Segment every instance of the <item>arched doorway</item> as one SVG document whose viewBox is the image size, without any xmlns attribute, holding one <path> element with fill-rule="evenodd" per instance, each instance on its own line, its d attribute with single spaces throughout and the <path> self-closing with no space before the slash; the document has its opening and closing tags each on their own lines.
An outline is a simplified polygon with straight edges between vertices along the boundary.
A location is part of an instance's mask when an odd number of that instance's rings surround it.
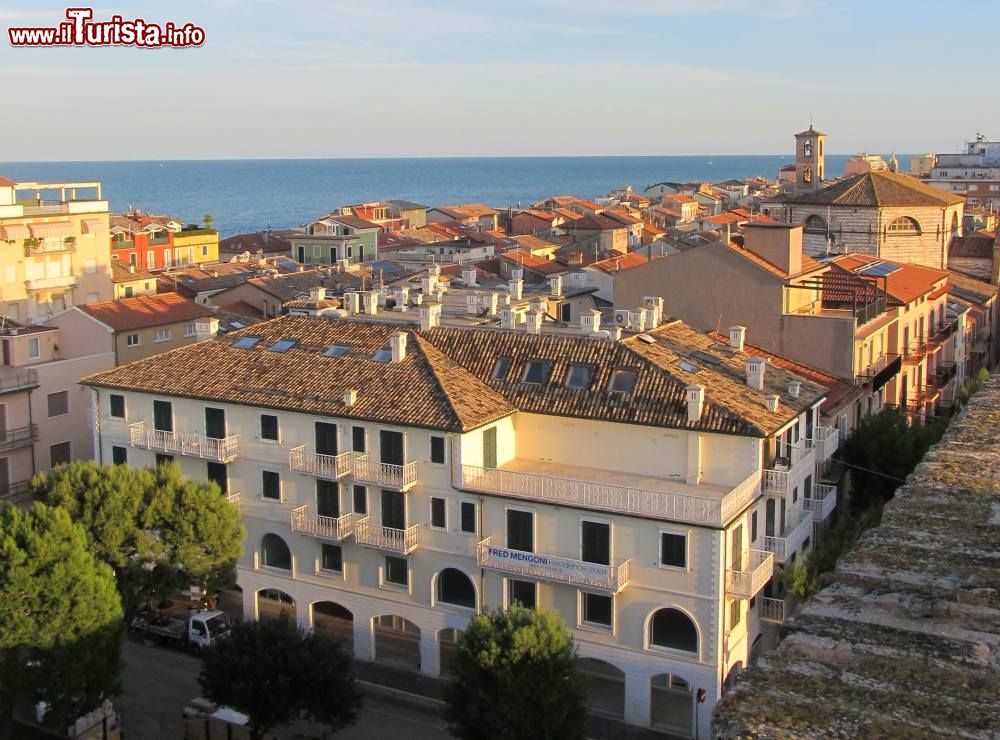
<svg viewBox="0 0 1000 740">
<path fill-rule="evenodd" d="M 474 609 L 476 605 L 476 593 L 472 580 L 463 571 L 453 568 L 445 568 L 438 575 L 436 579 L 436 598 L 438 602 Z"/>
<path fill-rule="evenodd" d="M 339 604 L 329 601 L 322 601 L 312 604 L 312 622 L 314 630 L 329 635 L 338 639 L 343 643 L 343 647 L 348 654 L 353 654 L 354 637 L 352 612 Z"/>
<path fill-rule="evenodd" d="M 296 607 L 294 599 L 286 593 L 278 589 L 264 589 L 257 592 L 257 611 L 259 620 L 264 621 L 279 618 L 282 613 L 286 614 L 290 624 L 296 624 Z"/>
<path fill-rule="evenodd" d="M 589 699 L 589 707 L 591 713 L 624 720 L 625 693 L 625 674 L 609 663 L 595 658 L 583 657 L 577 659 L 577 666 L 586 683 Z"/>
<path fill-rule="evenodd" d="M 684 612 L 674 608 L 663 608 L 656 611 L 651 618 L 649 626 L 649 646 L 688 652 L 697 655 L 698 651 L 698 633 L 695 624 Z"/>
<path fill-rule="evenodd" d="M 419 644 L 420 640 L 420 629 L 413 623 L 398 615 L 383 615 L 373 618 L 373 627 L 376 662 L 381 662 L 413 670 L 419 670 L 421 665 Z"/>
<path fill-rule="evenodd" d="M 263 536 L 261 540 L 260 553 L 260 561 L 263 566 L 282 570 L 291 571 L 292 567 L 292 558 L 290 550 L 285 541 L 279 536 L 272 533 L 268 533 Z"/>
<path fill-rule="evenodd" d="M 658 674 L 651 679 L 651 723 L 653 727 L 684 736 L 692 736 L 694 725 L 694 697 L 691 684 L 679 676 L 672 674 Z"/>
<path fill-rule="evenodd" d="M 453 628 L 444 628 L 438 632 L 440 673 L 443 677 L 449 675 L 452 660 L 457 650 L 458 641 L 463 631 Z"/>
</svg>

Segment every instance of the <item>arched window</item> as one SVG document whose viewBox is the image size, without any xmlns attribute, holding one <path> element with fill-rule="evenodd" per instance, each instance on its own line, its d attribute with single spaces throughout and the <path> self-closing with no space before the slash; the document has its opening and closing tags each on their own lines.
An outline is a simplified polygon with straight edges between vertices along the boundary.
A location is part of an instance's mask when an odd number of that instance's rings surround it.
<svg viewBox="0 0 1000 740">
<path fill-rule="evenodd" d="M 291 553 L 286 543 L 280 536 L 270 533 L 264 535 L 261 541 L 261 558 L 263 565 L 270 567 L 291 571 Z"/>
<path fill-rule="evenodd" d="M 812 183 L 812 167 L 806 166 L 802 172 L 802 179 L 804 183 Z"/>
<path fill-rule="evenodd" d="M 912 218 L 903 216 L 892 221 L 887 228 L 889 234 L 898 235 L 920 235 L 920 229 L 919 224 Z"/>
<path fill-rule="evenodd" d="M 474 609 L 476 604 L 475 590 L 472 582 L 466 574 L 459 570 L 452 568 L 446 568 L 439 573 L 437 580 L 437 600 L 441 602 Z"/>
<path fill-rule="evenodd" d="M 822 217 L 815 215 L 810 215 L 806 220 L 804 224 L 804 231 L 811 233 L 820 233 L 825 234 L 827 231 L 827 225 L 825 221 Z"/>
<path fill-rule="evenodd" d="M 689 617 L 679 610 L 672 608 L 663 608 L 654 613 L 650 623 L 650 644 L 659 647 L 663 647 L 695 653 L 698 651 L 698 639 L 696 627 Z"/>
</svg>

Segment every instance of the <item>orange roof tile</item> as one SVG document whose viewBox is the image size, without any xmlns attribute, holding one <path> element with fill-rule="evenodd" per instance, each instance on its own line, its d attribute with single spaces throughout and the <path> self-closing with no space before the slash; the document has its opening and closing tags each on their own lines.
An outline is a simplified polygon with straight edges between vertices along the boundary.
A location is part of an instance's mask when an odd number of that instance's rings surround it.
<svg viewBox="0 0 1000 740">
<path fill-rule="evenodd" d="M 191 321 L 213 315 L 212 311 L 175 293 L 164 293 L 155 295 L 142 296 L 82 305 L 77 308 L 116 331 L 123 331 Z"/>
<path fill-rule="evenodd" d="M 635 252 L 631 252 L 623 255 L 611 257 L 607 259 L 591 263 L 589 267 L 595 268 L 607 273 L 615 272 L 632 268 L 647 263 L 648 259 L 639 253 Z"/>
<path fill-rule="evenodd" d="M 947 271 L 912 264 L 893 262 L 862 254 L 852 253 L 834 258 L 831 263 L 847 271 L 857 274 L 859 270 L 877 262 L 887 262 L 900 268 L 884 278 L 886 290 L 890 296 L 904 304 L 907 304 L 926 294 L 931 293 L 938 287 L 939 282 L 947 280 L 948 276 Z M 859 275 L 863 279 L 882 284 L 882 278 Z"/>
</svg>

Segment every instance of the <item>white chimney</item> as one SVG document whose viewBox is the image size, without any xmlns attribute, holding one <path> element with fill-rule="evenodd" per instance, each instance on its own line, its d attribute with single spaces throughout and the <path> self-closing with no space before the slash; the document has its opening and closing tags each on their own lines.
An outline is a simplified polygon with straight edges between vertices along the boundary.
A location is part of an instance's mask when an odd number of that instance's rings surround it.
<svg viewBox="0 0 1000 740">
<path fill-rule="evenodd" d="M 390 339 L 391 359 L 392 363 L 398 363 L 403 361 L 406 357 L 407 335 L 403 331 L 398 331 L 390 335 Z"/>
<path fill-rule="evenodd" d="M 420 312 L 420 328 L 423 331 L 440 326 L 440 319 L 442 308 L 441 304 L 437 303 L 426 303 L 420 305 L 419 314 Z"/>
<path fill-rule="evenodd" d="M 581 328 L 586 333 L 595 333 L 600 330 L 601 316 L 600 310 L 596 309 L 592 309 L 589 311 L 585 311 L 580 315 Z"/>
<path fill-rule="evenodd" d="M 195 324 L 196 334 L 197 341 L 203 341 L 208 339 L 217 335 L 219 324 L 219 320 L 214 317 L 206 317 L 208 318 L 198 319 Z"/>
<path fill-rule="evenodd" d="M 658 316 L 658 311 L 656 307 L 648 307 L 644 309 L 645 319 L 645 326 L 650 329 L 654 328 L 659 325 Z"/>
<path fill-rule="evenodd" d="M 395 306 L 395 311 L 407 311 L 408 295 L 409 291 L 408 288 L 403 287 L 396 290 L 394 294 Z"/>
<path fill-rule="evenodd" d="M 558 298 L 562 296 L 562 275 L 551 275 L 548 280 L 549 282 L 550 296 Z"/>
<path fill-rule="evenodd" d="M 421 289 L 423 293 L 429 296 L 434 292 L 437 285 L 437 277 L 433 275 L 426 275 L 421 278 Z"/>
<path fill-rule="evenodd" d="M 746 381 L 748 386 L 759 391 L 764 389 L 764 377 L 766 366 L 766 361 L 762 358 L 758 356 L 749 357 L 746 363 Z"/>
<path fill-rule="evenodd" d="M 633 329 L 640 332 L 646 329 L 645 311 L 640 309 L 641 310 L 636 310 L 630 311 L 630 322 Z"/>
<path fill-rule="evenodd" d="M 315 302 L 322 301 L 326 299 L 326 289 L 323 287 L 314 287 L 310 289 L 310 299 Z"/>
<path fill-rule="evenodd" d="M 479 305 L 478 294 L 474 293 L 470 293 L 466 295 L 466 313 L 470 315 L 476 315 L 479 310 Z"/>
<path fill-rule="evenodd" d="M 429 269 L 429 273 L 436 278 L 440 275 L 440 267 L 437 263 L 433 263 Z"/>
<path fill-rule="evenodd" d="M 531 334 L 540 334 L 543 321 L 544 313 L 537 311 L 529 311 L 526 318 L 527 320 L 527 331 Z"/>
<path fill-rule="evenodd" d="M 789 395 L 793 398 L 798 398 L 800 393 L 801 387 L 801 382 L 797 381 L 790 381 L 788 384 L 788 391 Z"/>
<path fill-rule="evenodd" d="M 352 407 L 357 401 L 358 392 L 357 389 L 349 388 L 344 392 L 343 400 L 344 404 L 348 407 Z"/>
<path fill-rule="evenodd" d="M 704 404 L 705 391 L 704 386 L 696 384 L 686 386 L 687 412 L 687 417 L 689 422 L 694 423 L 700 421 Z"/>
<path fill-rule="evenodd" d="M 356 315 L 360 313 L 361 307 L 361 295 L 357 292 L 352 291 L 344 293 L 344 305 L 350 315 Z"/>
<path fill-rule="evenodd" d="M 547 312 L 548 306 L 547 301 L 543 298 L 538 298 L 533 302 L 532 309 L 539 312 L 543 314 Z"/>
<path fill-rule="evenodd" d="M 482 297 L 487 309 L 489 316 L 495 316 L 497 315 L 499 300 L 499 293 L 492 291 Z"/>
<path fill-rule="evenodd" d="M 766 406 L 768 411 L 772 413 L 778 411 L 779 401 L 779 396 L 776 394 L 769 394 L 766 398 Z"/>
<path fill-rule="evenodd" d="M 517 323 L 517 313 L 512 307 L 504 307 L 500 312 L 501 327 L 505 329 L 516 329 Z"/>
<path fill-rule="evenodd" d="M 467 266 L 462 268 L 462 279 L 465 284 L 469 286 L 477 286 L 476 276 L 477 272 L 475 266 Z"/>
<path fill-rule="evenodd" d="M 509 294 L 513 300 L 521 300 L 523 295 L 523 280 L 512 278 L 508 285 Z M 517 269 L 513 272 L 519 272 Z"/>
<path fill-rule="evenodd" d="M 422 304 L 424 296 L 422 293 L 418 293 L 413 296 L 412 301 L 413 304 L 418 306 Z"/>
<path fill-rule="evenodd" d="M 728 329 L 730 347 L 737 351 L 743 351 L 744 347 L 746 332 L 746 327 L 742 326 L 733 326 Z"/>
<path fill-rule="evenodd" d="M 516 267 L 511 270 L 511 280 L 523 280 L 523 269 L 519 267 Z"/>
<path fill-rule="evenodd" d="M 369 291 L 362 294 L 363 298 L 364 308 L 365 313 L 372 315 L 376 315 L 378 313 L 379 291 Z"/>
<path fill-rule="evenodd" d="M 616 341 L 621 340 L 622 336 L 622 329 L 619 325 L 614 325 L 609 327 L 608 331 L 611 339 Z"/>
</svg>

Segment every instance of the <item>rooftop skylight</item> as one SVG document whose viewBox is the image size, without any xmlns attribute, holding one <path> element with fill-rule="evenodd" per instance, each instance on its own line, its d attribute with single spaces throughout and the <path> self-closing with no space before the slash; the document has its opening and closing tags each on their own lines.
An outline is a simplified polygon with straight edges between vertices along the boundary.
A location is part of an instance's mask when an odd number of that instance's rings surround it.
<svg viewBox="0 0 1000 740">
<path fill-rule="evenodd" d="M 323 353 L 324 356 L 331 357 L 340 357 L 346 354 L 351 348 L 347 345 L 343 345 L 339 344 L 337 345 L 333 345 L 327 348 Z"/>
<path fill-rule="evenodd" d="M 390 363 L 392 356 L 392 354 L 390 349 L 383 348 L 376 352 L 372 357 L 373 361 L 383 363 Z"/>
<path fill-rule="evenodd" d="M 608 388 L 609 391 L 616 392 L 630 393 L 634 389 L 637 379 L 637 374 L 635 370 L 624 368 L 620 368 L 613 371 Z"/>
<path fill-rule="evenodd" d="M 579 365 L 575 364 L 570 366 L 566 379 L 566 386 L 570 388 L 584 389 L 589 387 L 592 376 L 592 368 L 587 365 Z"/>
<path fill-rule="evenodd" d="M 247 349 L 254 347 L 262 338 L 258 336 L 247 336 L 241 338 L 234 343 L 235 347 Z"/>
<path fill-rule="evenodd" d="M 286 339 L 282 339 L 273 343 L 268 349 L 271 351 L 280 353 L 285 352 L 291 348 L 296 344 L 296 340 Z"/>
<path fill-rule="evenodd" d="M 522 378 L 522 383 L 533 384 L 542 384 L 547 381 L 551 368 L 551 363 L 546 361 L 536 360 L 531 360 L 526 364 Z"/>
</svg>

